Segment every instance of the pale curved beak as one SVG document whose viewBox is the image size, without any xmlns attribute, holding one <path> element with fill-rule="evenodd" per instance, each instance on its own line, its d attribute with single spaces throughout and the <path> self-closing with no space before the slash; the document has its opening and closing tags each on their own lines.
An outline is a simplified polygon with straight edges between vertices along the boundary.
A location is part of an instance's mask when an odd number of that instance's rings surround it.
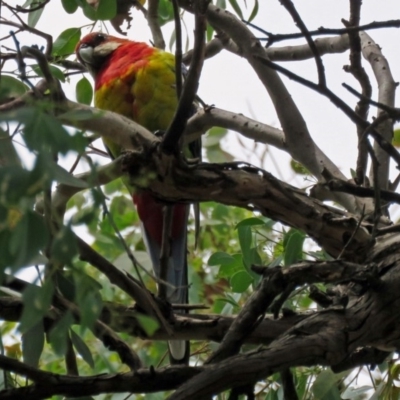
<svg viewBox="0 0 400 400">
<path fill-rule="evenodd" d="M 83 44 L 79 47 L 78 51 L 79 57 L 84 64 L 89 64 L 89 65 L 93 63 L 94 55 L 94 48 L 90 46 Z"/>
</svg>

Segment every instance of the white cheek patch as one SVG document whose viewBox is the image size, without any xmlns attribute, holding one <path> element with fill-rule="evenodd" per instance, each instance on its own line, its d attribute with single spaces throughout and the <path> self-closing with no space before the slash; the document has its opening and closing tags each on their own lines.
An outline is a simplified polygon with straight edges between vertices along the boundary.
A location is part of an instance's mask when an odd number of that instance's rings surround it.
<svg viewBox="0 0 400 400">
<path fill-rule="evenodd" d="M 112 42 L 106 42 L 99 45 L 94 48 L 93 56 L 97 57 L 104 57 L 109 55 L 121 45 L 121 43 L 110 41 Z"/>
<path fill-rule="evenodd" d="M 84 61 L 84 63 L 93 64 L 94 50 L 92 47 L 83 47 L 79 49 L 79 54 L 80 58 Z"/>
</svg>

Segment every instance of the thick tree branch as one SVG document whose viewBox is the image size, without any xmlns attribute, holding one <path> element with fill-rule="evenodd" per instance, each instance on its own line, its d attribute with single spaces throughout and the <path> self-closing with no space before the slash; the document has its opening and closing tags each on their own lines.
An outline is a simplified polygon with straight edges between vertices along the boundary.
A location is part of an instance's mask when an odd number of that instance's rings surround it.
<svg viewBox="0 0 400 400">
<path fill-rule="evenodd" d="M 360 32 L 362 53 L 364 57 L 370 64 L 373 70 L 379 88 L 378 95 L 378 102 L 390 107 L 394 107 L 395 101 L 395 92 L 397 85 L 392 76 L 389 65 L 380 48 L 366 32 Z M 381 189 L 387 189 L 389 181 L 389 170 L 390 158 L 387 152 L 376 142 L 374 148 L 378 164 L 378 175 L 377 179 Z M 384 140 L 391 143 L 393 134 L 393 120 L 387 119 L 376 127 L 377 132 L 381 135 Z M 377 117 L 379 118 L 385 112 L 378 108 Z M 372 171 L 369 173 L 372 175 Z"/>
<path fill-rule="evenodd" d="M 350 72 L 358 81 L 361 87 L 364 98 L 358 102 L 355 111 L 361 118 L 367 121 L 368 117 L 369 105 L 368 99 L 370 99 L 372 94 L 372 88 L 368 76 L 361 63 L 361 44 L 359 32 L 354 32 L 349 32 L 350 52 L 350 66 L 345 67 L 345 71 Z M 358 153 L 356 171 L 356 181 L 359 185 L 363 185 L 365 180 L 368 157 L 367 138 L 364 134 L 364 129 L 359 125 L 357 125 L 358 145 Z M 347 27 L 352 27 L 359 25 L 361 9 L 361 3 L 357 1 L 350 1 L 350 22 L 343 21 Z"/>
<path fill-rule="evenodd" d="M 232 130 L 241 134 L 246 137 L 255 141 L 271 145 L 281 150 L 288 151 L 284 134 L 281 130 L 259 122 L 243 115 L 213 107 L 207 109 L 200 109 L 189 119 L 184 136 L 185 141 L 190 142 L 198 138 L 201 133 L 205 133 L 209 129 L 216 126 Z"/>
<path fill-rule="evenodd" d="M 356 219 L 349 214 L 343 213 L 307 196 L 304 192 L 282 182 L 265 171 L 244 163 L 209 164 L 205 163 L 190 167 L 184 165 L 173 157 L 163 155 L 156 151 L 152 155 L 133 153 L 126 156 L 125 162 L 127 171 L 131 174 L 132 183 L 139 185 L 143 166 L 151 164 L 156 177 L 147 187 L 156 197 L 173 202 L 215 201 L 228 205 L 233 205 L 260 212 L 264 215 L 288 225 L 303 230 L 313 238 L 332 255 L 340 254 L 348 239 L 353 236 L 354 230 L 357 226 Z M 362 256 L 364 246 L 368 246 L 369 238 L 368 232 L 363 227 L 358 229 L 352 242 L 345 252 L 344 257 L 350 256 L 357 260 Z"/>
<path fill-rule="evenodd" d="M 75 397 L 90 396 L 107 393 L 121 393 L 125 392 L 138 393 L 148 393 L 172 390 L 202 370 L 202 367 L 190 367 L 176 366 L 155 370 L 153 368 L 140 370 L 133 373 L 117 374 L 104 374 L 86 377 L 66 376 L 37 370 L 33 369 L 18 361 L 4 356 L 0 356 L 0 367 L 35 380 L 40 383 L 36 385 L 30 385 L 25 387 L 0 391 L 0 398 L 3 400 L 13 400 L 17 399 L 32 400 L 37 400 L 49 398 L 54 395 L 63 395 L 69 397 Z"/>
<path fill-rule="evenodd" d="M 232 387 L 232 383 L 236 386 L 244 386 L 260 380 L 274 373 L 293 366 L 328 365 L 341 369 L 346 365 L 352 364 L 374 358 L 371 354 L 351 360 L 360 347 L 372 347 L 385 352 L 400 348 L 400 337 L 397 329 L 393 329 L 393 324 L 398 324 L 400 299 L 398 289 L 400 274 L 397 252 L 400 246 L 399 237 L 397 234 L 390 240 L 383 238 L 369 255 L 381 268 L 381 281 L 375 286 L 364 283 L 359 286 L 341 287 L 348 299 L 347 304 L 313 314 L 302 321 L 264 349 L 232 357 L 216 365 L 211 365 L 179 388 L 169 399 L 174 400 L 181 400 L 196 396 L 200 398 L 221 392 Z M 394 250 L 393 254 L 386 252 L 390 248 Z M 389 265 L 393 266 L 389 269 L 384 269 Z"/>
<path fill-rule="evenodd" d="M 236 316 L 226 316 L 203 314 L 193 314 L 187 315 L 177 314 L 174 323 L 171 327 L 172 333 L 165 330 L 162 326 L 149 338 L 144 332 L 140 323 L 137 318 L 138 310 L 134 307 L 127 307 L 123 305 L 105 302 L 99 317 L 99 320 L 106 324 L 114 331 L 145 339 L 157 340 L 164 341 L 173 338 L 179 340 L 192 340 L 221 342 L 224 336 L 232 324 L 235 320 Z M 268 316 L 260 321 L 251 333 L 250 331 L 243 342 L 251 344 L 268 344 L 307 316 L 301 314 L 295 315 L 285 316 L 279 319 L 275 320 Z M 7 321 L 19 322 L 23 311 L 23 303 L 20 298 L 8 297 L 0 297 L 0 319 Z M 63 315 L 54 309 L 51 309 L 44 318 L 45 328 L 53 326 Z"/>
<path fill-rule="evenodd" d="M 270 47 L 266 49 L 266 53 L 271 61 L 296 61 L 307 60 L 314 57 L 313 52 L 308 44 L 302 44 L 304 45 L 275 47 Z M 342 53 L 349 49 L 349 40 L 348 35 L 341 35 L 341 36 L 316 39 L 314 43 L 317 50 L 320 55 Z"/>
</svg>

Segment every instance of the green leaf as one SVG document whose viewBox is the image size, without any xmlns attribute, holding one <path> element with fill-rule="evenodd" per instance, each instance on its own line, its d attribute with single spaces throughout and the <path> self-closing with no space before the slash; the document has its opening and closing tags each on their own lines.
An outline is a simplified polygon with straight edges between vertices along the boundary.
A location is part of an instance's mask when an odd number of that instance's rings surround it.
<svg viewBox="0 0 400 400">
<path fill-rule="evenodd" d="M 0 189 L 1 201 L 5 204 L 17 204 L 22 196 L 27 195 L 27 187 L 30 175 L 30 173 L 22 168 L 18 166 L 12 166 L 8 167 L 4 167 L 0 168 L 0 183 L 1 181 Z"/>
<path fill-rule="evenodd" d="M 65 226 L 55 235 L 52 245 L 51 252 L 52 258 L 56 261 L 61 264 L 71 264 L 73 257 L 77 254 L 78 250 L 77 245 L 76 238 L 73 232 L 70 227 Z"/>
<path fill-rule="evenodd" d="M 80 39 L 81 35 L 81 28 L 68 28 L 60 34 L 54 42 L 53 47 L 53 55 L 58 56 L 63 56 L 72 54 L 74 51 L 76 46 Z"/>
<path fill-rule="evenodd" d="M 67 350 L 67 342 L 69 335 L 70 328 L 74 321 L 72 313 L 68 310 L 62 317 L 53 327 L 48 335 L 50 343 L 55 353 L 59 355 L 65 355 Z"/>
<path fill-rule="evenodd" d="M 103 307 L 102 297 L 98 291 L 92 291 L 87 293 L 83 296 L 79 297 L 78 303 L 81 311 L 81 323 L 82 327 L 92 328 L 95 322 L 100 314 Z"/>
<path fill-rule="evenodd" d="M 74 278 L 76 291 L 76 298 L 75 300 L 79 307 L 81 315 L 81 326 L 91 328 L 101 312 L 103 305 L 101 296 L 99 290 L 101 289 L 101 285 L 94 279 L 82 272 L 78 272 L 74 274 Z"/>
<path fill-rule="evenodd" d="M 258 0 L 255 0 L 254 6 L 252 11 L 248 20 L 248 22 L 250 22 L 257 16 L 259 9 L 259 5 Z"/>
<path fill-rule="evenodd" d="M 393 134 L 392 145 L 398 148 L 400 147 L 400 129 L 398 128 L 394 130 Z"/>
<path fill-rule="evenodd" d="M 44 330 L 43 321 L 39 321 L 38 323 L 24 333 L 22 335 L 22 351 L 24 363 L 28 364 L 30 366 L 37 368 L 39 364 L 39 360 L 42 353 L 44 347 L 45 337 Z"/>
<path fill-rule="evenodd" d="M 217 252 L 213 254 L 212 254 L 209 259 L 207 265 L 211 266 L 215 266 L 226 265 L 232 263 L 235 259 L 230 255 L 226 253 L 222 252 Z"/>
<path fill-rule="evenodd" d="M 207 24 L 206 36 L 207 42 L 211 41 L 213 37 L 214 31 L 213 27 L 211 25 Z"/>
<path fill-rule="evenodd" d="M 83 359 L 92 369 L 95 367 L 93 358 L 91 352 L 89 348 L 79 335 L 76 334 L 73 329 L 70 329 L 70 335 L 73 345 L 78 353 L 80 354 Z"/>
<path fill-rule="evenodd" d="M 247 225 L 245 225 L 238 228 L 238 233 L 240 246 L 242 251 L 244 264 L 246 265 L 246 267 L 250 268 L 252 261 L 251 254 L 252 238 L 252 234 L 251 227 Z"/>
<path fill-rule="evenodd" d="M 159 327 L 159 323 L 153 318 L 146 315 L 140 313 L 136 313 L 135 316 L 139 322 L 139 323 L 148 336 L 150 337 L 156 332 Z"/>
<path fill-rule="evenodd" d="M 270 263 L 268 265 L 269 268 L 272 268 L 278 266 L 282 263 L 283 257 L 283 255 L 281 254 Z"/>
<path fill-rule="evenodd" d="M 87 188 L 89 187 L 88 183 L 82 180 L 75 177 L 70 173 L 60 166 L 53 161 L 53 162 L 48 166 L 52 168 L 52 172 L 54 177 L 57 182 L 65 184 L 72 187 L 81 188 Z"/>
<path fill-rule="evenodd" d="M 116 16 L 117 12 L 117 1 L 115 0 L 99 0 L 98 6 L 96 12 L 96 19 L 101 20 L 110 20 Z"/>
<path fill-rule="evenodd" d="M 35 212 L 28 210 L 19 220 L 16 226 L 12 231 L 9 244 L 10 253 L 14 256 L 11 266 L 15 268 L 21 267 L 29 264 L 32 259 L 39 255 L 39 252 L 44 248 L 48 241 L 49 237 L 47 228 L 42 217 Z"/>
<path fill-rule="evenodd" d="M 251 265 L 253 264 L 260 265 L 262 264 L 262 260 L 258 251 L 256 247 L 252 247 L 250 251 Z M 255 277 L 260 275 L 254 273 L 253 271 L 249 270 L 248 272 L 255 275 L 253 276 Z"/>
<path fill-rule="evenodd" d="M 65 82 L 66 79 L 64 74 L 59 68 L 52 65 L 49 65 L 49 68 L 52 75 L 56 78 L 62 82 Z M 33 65 L 31 65 L 31 67 L 36 74 L 41 77 L 44 77 L 44 75 L 39 65 L 35 64 Z"/>
<path fill-rule="evenodd" d="M 292 264 L 297 262 L 302 259 L 302 250 L 305 238 L 305 234 L 297 230 L 290 230 L 287 235 L 288 237 L 286 244 L 284 240 L 284 245 L 285 249 L 284 254 L 284 265 L 289 266 Z"/>
<path fill-rule="evenodd" d="M 240 306 L 238 302 L 241 298 L 241 294 L 237 293 L 233 293 L 232 295 L 226 294 L 225 293 L 225 298 L 220 298 L 216 300 L 216 304 L 217 306 L 215 310 L 218 313 L 224 315 L 231 315 L 234 311 L 235 310 L 239 310 Z"/>
<path fill-rule="evenodd" d="M 212 127 L 207 133 L 205 137 L 202 141 L 203 143 L 202 142 L 203 147 L 212 147 L 216 145 L 219 145 L 222 139 L 227 135 L 228 131 L 226 128 L 216 127 Z"/>
<path fill-rule="evenodd" d="M 29 89 L 24 83 L 17 79 L 12 76 L 8 75 L 0 74 L 0 100 L 2 100 L 19 97 L 25 93 Z"/>
<path fill-rule="evenodd" d="M 325 369 L 318 375 L 316 379 L 311 388 L 312 391 L 316 399 L 325 399 L 328 394 L 331 390 L 331 389 L 335 388 L 336 382 L 341 378 L 342 374 L 335 374 L 329 369 Z M 329 399 L 333 398 L 334 394 L 329 396 Z M 340 395 L 339 398 L 340 400 Z"/>
<path fill-rule="evenodd" d="M 160 0 L 158 6 L 158 11 L 159 23 L 161 26 L 167 23 L 168 22 L 173 20 L 174 16 L 172 3 L 168 0 Z"/>
<path fill-rule="evenodd" d="M 237 272 L 231 277 L 230 284 L 233 292 L 240 293 L 244 293 L 242 292 L 246 291 L 253 281 L 253 279 L 247 272 L 247 271 L 242 270 L 244 271 L 239 271 Z"/>
<path fill-rule="evenodd" d="M 27 22 L 30 27 L 34 28 L 39 20 L 43 12 L 45 7 L 44 6 L 39 8 L 38 7 L 38 6 L 46 1 L 47 0 L 32 0 L 30 6 L 31 9 L 35 9 L 35 11 L 33 11 L 29 12 Z"/>
<path fill-rule="evenodd" d="M 57 270 L 56 273 L 56 279 L 58 286 L 59 289 L 63 296 L 68 300 L 72 302 L 75 300 L 75 293 L 76 295 L 75 287 L 75 283 L 73 279 L 73 277 L 70 271 L 61 270 Z"/>
<path fill-rule="evenodd" d="M 290 164 L 291 167 L 294 172 L 300 175 L 310 175 L 310 173 L 308 169 L 306 168 L 300 163 L 293 159 L 291 159 Z"/>
<path fill-rule="evenodd" d="M 99 0 L 96 8 L 88 4 L 86 0 L 76 0 L 76 2 L 82 9 L 86 17 L 94 21 L 99 20 L 109 20 L 115 17 L 117 10 L 117 5 L 116 0 Z"/>
<path fill-rule="evenodd" d="M 254 217 L 250 217 L 252 218 L 247 218 L 241 221 L 236 225 L 235 229 L 242 228 L 240 227 L 247 226 L 254 226 L 265 225 L 265 221 L 262 220 L 262 219 Z"/>
<path fill-rule="evenodd" d="M 62 1 L 62 5 L 64 9 L 68 14 L 72 14 L 73 13 L 77 10 L 78 6 L 78 5 L 75 0 L 60 0 Z"/>
<path fill-rule="evenodd" d="M 29 284 L 22 294 L 22 297 L 24 306 L 19 329 L 23 333 L 34 327 L 44 316 L 48 312 L 51 302 L 54 290 L 53 282 L 47 280 L 41 287 Z"/>
<path fill-rule="evenodd" d="M 239 5 L 238 4 L 236 0 L 229 0 L 229 2 L 236 13 L 239 17 L 239 18 L 243 20 L 244 18 L 241 10 Z"/>
<path fill-rule="evenodd" d="M 231 296 L 227 294 L 225 298 L 219 298 L 215 301 L 220 302 L 227 303 L 233 306 L 234 307 L 239 307 L 239 305 L 237 301 Z"/>
<path fill-rule="evenodd" d="M 71 150 L 75 150 L 79 152 L 83 151 L 86 142 L 81 134 L 70 135 L 68 132 L 54 116 L 46 112 L 48 108 L 51 112 L 54 106 L 46 103 L 36 107 L 26 107 L 11 111 L 2 115 L 3 121 L 16 121 L 24 124 L 23 135 L 26 144 L 30 150 L 37 150 L 39 154 L 50 156 L 52 152 L 58 152 L 65 154 Z"/>
<path fill-rule="evenodd" d="M 83 78 L 79 80 L 76 86 L 76 97 L 78 102 L 84 104 L 90 105 L 92 101 L 93 97 L 93 90 L 92 86 L 89 81 L 86 77 L 83 77 Z"/>
<path fill-rule="evenodd" d="M 97 20 L 96 19 L 96 13 L 95 8 L 88 4 L 86 0 L 75 0 L 79 7 L 80 6 L 81 7 L 83 12 L 86 17 L 93 21 Z"/>
<path fill-rule="evenodd" d="M 0 128 L 0 144 L 1 142 L 0 151 L 0 164 L 3 168 L 6 166 L 14 166 L 21 167 L 22 163 L 20 157 L 15 148 L 13 140 L 8 131 L 6 131 Z M 0 101 L 1 104 L 1 98 Z"/>
<path fill-rule="evenodd" d="M 228 263 L 228 260 L 222 264 L 221 265 L 218 272 L 218 276 L 222 278 L 226 278 L 228 279 L 236 273 L 236 272 L 245 270 L 244 269 L 243 260 L 243 258 L 241 254 L 234 254 L 232 257 L 232 261 Z"/>
<path fill-rule="evenodd" d="M 138 221 L 138 217 L 137 213 L 135 209 L 131 198 L 123 195 L 113 197 L 110 207 L 110 212 L 115 223 L 119 230 L 131 227 Z M 113 232 L 115 230 L 111 227 L 110 227 Z M 108 218 L 106 223 L 109 224 Z"/>
</svg>

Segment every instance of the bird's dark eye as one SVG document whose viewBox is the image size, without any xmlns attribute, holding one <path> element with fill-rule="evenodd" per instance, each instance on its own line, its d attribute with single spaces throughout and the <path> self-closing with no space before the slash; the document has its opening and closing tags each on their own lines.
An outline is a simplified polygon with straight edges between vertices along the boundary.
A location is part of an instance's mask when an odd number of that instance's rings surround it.
<svg viewBox="0 0 400 400">
<path fill-rule="evenodd" d="M 100 33 L 98 33 L 95 38 L 94 43 L 95 41 L 95 46 L 99 45 L 100 44 L 105 41 L 106 37 L 104 34 Z"/>
</svg>

